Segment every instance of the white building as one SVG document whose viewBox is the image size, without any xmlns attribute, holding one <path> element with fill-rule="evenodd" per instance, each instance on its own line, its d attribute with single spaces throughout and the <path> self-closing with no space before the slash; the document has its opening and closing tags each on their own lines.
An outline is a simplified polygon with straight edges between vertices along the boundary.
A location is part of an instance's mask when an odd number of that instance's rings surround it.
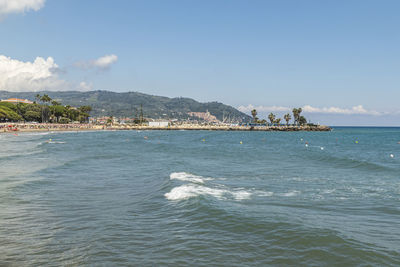
<svg viewBox="0 0 400 267">
<path fill-rule="evenodd" d="M 150 127 L 167 127 L 169 126 L 169 122 L 167 121 L 150 121 L 149 124 Z"/>
</svg>

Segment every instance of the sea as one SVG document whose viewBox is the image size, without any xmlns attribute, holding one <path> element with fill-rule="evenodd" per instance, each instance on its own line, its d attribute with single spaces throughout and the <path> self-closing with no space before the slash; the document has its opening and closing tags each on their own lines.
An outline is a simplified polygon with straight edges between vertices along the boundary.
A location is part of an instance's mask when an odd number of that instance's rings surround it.
<svg viewBox="0 0 400 267">
<path fill-rule="evenodd" d="M 333 127 L 331 132 L 151 131 L 117 131 L 8 133 L 0 134 L 0 266 L 400 266 L 400 128 Z"/>
</svg>

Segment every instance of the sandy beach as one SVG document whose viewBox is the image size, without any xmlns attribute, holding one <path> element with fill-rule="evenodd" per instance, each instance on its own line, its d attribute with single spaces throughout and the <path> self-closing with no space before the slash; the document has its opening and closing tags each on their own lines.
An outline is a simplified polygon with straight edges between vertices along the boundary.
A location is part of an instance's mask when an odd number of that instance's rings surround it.
<svg viewBox="0 0 400 267">
<path fill-rule="evenodd" d="M 84 131 L 91 130 L 100 130 L 94 127 L 96 125 L 88 124 L 61 124 L 41 123 L 0 123 L 0 133 L 21 132 L 34 132 L 57 131 L 75 131 L 86 130 Z"/>
</svg>

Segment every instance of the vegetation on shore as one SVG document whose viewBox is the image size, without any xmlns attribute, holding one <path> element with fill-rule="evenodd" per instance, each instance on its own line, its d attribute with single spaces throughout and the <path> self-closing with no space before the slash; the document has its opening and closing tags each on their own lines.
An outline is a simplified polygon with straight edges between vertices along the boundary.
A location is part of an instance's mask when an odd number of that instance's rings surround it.
<svg viewBox="0 0 400 267">
<path fill-rule="evenodd" d="M 283 118 L 279 118 L 276 114 L 271 113 L 264 119 L 259 120 L 257 110 L 253 109 L 251 112 L 251 117 L 231 107 L 218 102 L 204 103 L 200 103 L 188 98 L 172 98 L 153 96 L 135 92 L 119 93 L 104 91 L 78 92 L 52 92 L 53 99 L 46 93 L 42 95 L 29 92 L 13 93 L 4 91 L 0 91 L 0 98 L 7 97 L 16 97 L 35 99 L 34 104 L 0 102 L 0 122 L 14 122 L 19 121 L 32 122 L 53 123 L 88 122 L 89 115 L 90 111 L 94 117 L 99 117 L 108 113 L 109 118 L 106 124 L 112 124 L 113 120 L 113 116 L 118 117 L 122 115 L 127 115 L 134 118 L 136 124 L 145 122 L 142 106 L 145 106 L 145 117 L 167 119 L 187 120 L 190 115 L 187 111 L 194 111 L 199 112 L 208 111 L 223 123 L 246 123 L 251 122 L 257 125 L 282 125 L 286 122 L 287 127 L 293 119 L 292 125 L 297 126 L 311 125 L 302 114 L 302 108 L 293 108 L 291 113 L 284 114 Z M 85 104 L 77 108 L 73 107 L 70 103 L 76 103 Z M 62 105 L 61 100 L 66 102 L 68 105 Z M 94 106 L 92 111 L 92 105 L 86 105 L 93 102 Z"/>
<path fill-rule="evenodd" d="M 148 118 L 167 120 L 169 119 L 188 120 L 202 120 L 196 117 L 187 115 L 192 112 L 208 112 L 213 115 L 219 120 L 223 122 L 234 123 L 249 122 L 251 117 L 231 106 L 216 102 L 202 103 L 189 98 L 180 97 L 172 98 L 152 95 L 134 92 L 89 91 L 84 92 L 72 91 L 68 91 L 52 92 L 48 91 L 36 92 L 16 92 L 0 91 L 0 99 L 15 98 L 29 99 L 34 100 L 37 93 L 44 94 L 49 94 L 54 99 L 67 105 L 74 106 L 79 106 L 83 105 L 92 107 L 91 117 L 107 117 L 111 116 L 118 117 L 140 118 L 141 104 L 143 107 L 143 117 Z"/>
<path fill-rule="evenodd" d="M 294 121 L 293 125 L 297 125 L 302 126 L 307 125 L 307 119 L 303 116 L 301 115 L 302 109 L 303 108 L 293 108 L 292 111 Z M 251 110 L 251 114 L 253 118 L 253 123 L 255 124 L 259 124 L 263 125 L 267 124 L 267 120 L 265 119 L 260 120 L 257 116 L 257 114 L 258 114 L 256 109 Z M 277 116 L 273 113 L 272 112 L 268 115 L 268 119 L 272 125 L 281 125 L 282 118 L 277 118 Z M 286 122 L 286 125 L 289 125 L 289 123 L 292 118 L 289 112 L 283 116 L 283 118 Z"/>
<path fill-rule="evenodd" d="M 7 102 L 0 102 L 0 122 L 14 122 L 21 121 L 47 123 L 68 123 L 77 121 L 81 123 L 88 122 L 89 114 L 91 110 L 91 106 L 81 106 L 78 108 L 72 107 L 68 105 L 63 105 L 59 102 L 52 99 L 46 94 L 42 95 L 38 94 L 35 97 L 35 101 L 33 104 L 19 103 L 15 104 Z"/>
</svg>

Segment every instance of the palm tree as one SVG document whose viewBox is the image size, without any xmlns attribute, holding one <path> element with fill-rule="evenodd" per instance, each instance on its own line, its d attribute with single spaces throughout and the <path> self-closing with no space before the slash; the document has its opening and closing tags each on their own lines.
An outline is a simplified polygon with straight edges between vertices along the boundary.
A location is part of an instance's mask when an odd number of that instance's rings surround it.
<svg viewBox="0 0 400 267">
<path fill-rule="evenodd" d="M 287 125 L 288 125 L 290 120 L 291 120 L 291 117 L 289 113 L 288 113 L 284 115 L 284 120 L 285 120 Z"/>
<path fill-rule="evenodd" d="M 47 105 L 43 106 L 42 107 L 42 113 L 41 118 L 42 123 L 44 122 L 48 122 L 50 115 L 50 111 Z M 44 103 L 50 102 L 52 99 L 46 94 L 44 94 L 41 98 L 40 95 L 38 94 L 37 93 L 36 97 L 40 97 L 40 101 L 42 101 Z"/>
<path fill-rule="evenodd" d="M 251 112 L 253 119 L 253 120 L 255 124 L 257 122 L 257 118 L 256 115 L 257 117 L 257 113 L 256 109 L 253 109 Z"/>
<path fill-rule="evenodd" d="M 304 116 L 300 116 L 299 119 L 299 124 L 302 125 L 306 124 L 307 122 L 306 118 Z"/>
<path fill-rule="evenodd" d="M 52 99 L 46 94 L 44 94 L 41 98 L 40 100 L 45 103 L 50 102 L 51 102 Z"/>
<path fill-rule="evenodd" d="M 36 94 L 35 99 L 36 101 L 34 102 L 39 103 L 37 102 L 41 101 L 41 97 L 40 94 Z"/>
<path fill-rule="evenodd" d="M 55 106 L 61 105 L 61 103 L 55 100 L 52 100 L 51 103 L 54 107 Z"/>
<path fill-rule="evenodd" d="M 294 120 L 294 124 L 298 123 L 297 122 L 298 117 L 298 113 L 297 108 L 293 108 L 292 111 Z"/>
<path fill-rule="evenodd" d="M 272 125 L 275 121 L 276 116 L 272 113 L 271 112 L 268 116 L 269 121 L 270 119 L 270 121 Z"/>
<path fill-rule="evenodd" d="M 296 124 L 300 123 L 299 122 L 300 115 L 302 111 L 302 108 L 293 108 L 293 110 L 292 110 L 295 123 Z"/>
</svg>

